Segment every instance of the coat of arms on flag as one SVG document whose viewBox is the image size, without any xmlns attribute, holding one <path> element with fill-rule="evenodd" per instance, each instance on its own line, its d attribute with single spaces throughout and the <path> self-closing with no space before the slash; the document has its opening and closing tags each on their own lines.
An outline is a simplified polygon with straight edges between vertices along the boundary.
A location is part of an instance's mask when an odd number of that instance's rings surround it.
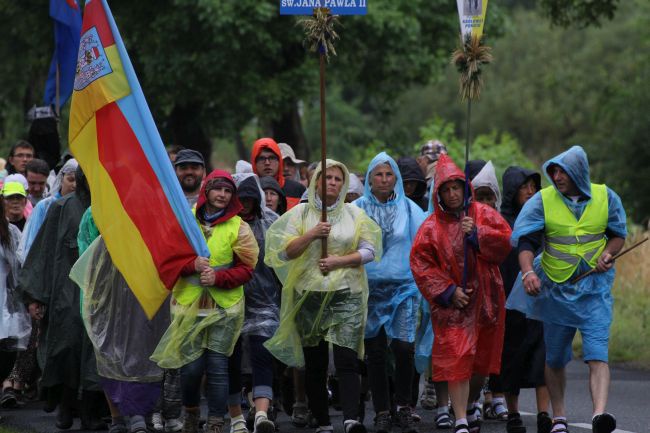
<svg viewBox="0 0 650 433">
<path fill-rule="evenodd" d="M 97 79 L 113 72 L 102 45 L 99 36 L 95 27 L 92 27 L 82 35 L 79 49 L 76 75 L 74 85 L 74 90 L 80 91 Z"/>
</svg>

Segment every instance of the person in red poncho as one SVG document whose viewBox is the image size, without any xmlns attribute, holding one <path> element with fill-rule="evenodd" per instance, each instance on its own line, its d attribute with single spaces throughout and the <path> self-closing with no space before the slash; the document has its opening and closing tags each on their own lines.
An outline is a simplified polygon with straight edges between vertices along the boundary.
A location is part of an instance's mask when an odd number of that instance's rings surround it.
<svg viewBox="0 0 650 433">
<path fill-rule="evenodd" d="M 478 396 L 485 377 L 500 370 L 500 361 L 503 342 L 505 313 L 503 285 L 498 266 L 506 257 L 511 249 L 509 241 L 511 230 L 507 222 L 493 208 L 470 199 L 468 213 L 463 211 L 465 176 L 447 155 L 441 155 L 435 173 L 435 181 L 432 197 L 435 208 L 419 229 L 412 247 L 410 258 L 411 268 L 418 288 L 431 306 L 431 319 L 435 336 L 432 351 L 433 381 L 447 381 L 453 409 L 456 415 L 456 433 L 478 432 L 481 426 L 472 411 L 466 418 L 462 416 Z M 464 260 L 464 240 L 467 236 L 468 258 L 467 287 L 462 288 Z"/>
<path fill-rule="evenodd" d="M 273 177 L 279 184 L 286 198 L 287 206 L 286 210 L 290 210 L 294 206 L 299 203 L 302 196 L 306 188 L 298 182 L 290 179 L 286 179 L 283 174 L 283 166 L 284 164 L 280 148 L 276 141 L 270 138 L 261 138 L 254 142 L 251 158 L 251 163 L 253 168 L 253 172 L 261 178 L 267 176 Z"/>
</svg>

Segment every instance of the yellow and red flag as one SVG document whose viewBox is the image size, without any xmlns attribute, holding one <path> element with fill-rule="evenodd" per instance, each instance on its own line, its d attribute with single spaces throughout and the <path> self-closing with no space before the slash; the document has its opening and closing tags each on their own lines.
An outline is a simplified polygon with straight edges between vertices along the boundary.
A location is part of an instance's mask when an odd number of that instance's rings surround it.
<svg viewBox="0 0 650 433">
<path fill-rule="evenodd" d="M 112 260 L 129 285 L 148 317 L 152 317 L 166 298 L 178 279 L 182 267 L 199 256 L 210 256 L 207 247 L 179 185 L 110 10 L 105 0 L 88 0 L 85 6 L 70 115 L 69 134 L 70 148 L 84 171 L 91 191 L 93 217 L 105 241 Z"/>
</svg>

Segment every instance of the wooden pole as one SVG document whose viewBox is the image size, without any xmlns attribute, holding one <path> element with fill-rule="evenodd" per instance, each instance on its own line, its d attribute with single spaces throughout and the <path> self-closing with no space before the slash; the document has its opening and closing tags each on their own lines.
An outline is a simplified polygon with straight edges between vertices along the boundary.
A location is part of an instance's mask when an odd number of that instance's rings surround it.
<svg viewBox="0 0 650 433">
<path fill-rule="evenodd" d="M 617 259 L 646 242 L 649 238 L 647 237 L 630 247 L 620 252 L 612 257 L 612 261 Z M 591 274 L 596 272 L 596 269 L 594 268 L 574 278 L 571 282 L 573 285 Z"/>
<path fill-rule="evenodd" d="M 326 173 L 326 123 L 325 100 L 325 64 L 326 60 L 324 51 L 325 47 L 321 47 L 320 52 L 320 103 L 321 125 L 321 198 L 322 204 L 321 219 L 322 223 L 327 221 L 327 213 L 326 194 L 327 190 Z M 323 238 L 321 248 L 321 258 L 327 258 L 327 238 Z"/>
<path fill-rule="evenodd" d="M 467 105 L 466 139 L 465 154 L 465 171 L 464 205 L 463 208 L 465 217 L 469 215 L 470 191 L 470 180 L 468 162 L 469 162 L 470 146 L 470 136 L 471 114 L 471 98 L 468 96 Z M 465 234 L 463 241 L 464 263 L 462 279 L 462 288 L 465 294 L 467 290 L 468 274 L 468 268 L 469 264 L 468 259 L 468 236 Z"/>
</svg>

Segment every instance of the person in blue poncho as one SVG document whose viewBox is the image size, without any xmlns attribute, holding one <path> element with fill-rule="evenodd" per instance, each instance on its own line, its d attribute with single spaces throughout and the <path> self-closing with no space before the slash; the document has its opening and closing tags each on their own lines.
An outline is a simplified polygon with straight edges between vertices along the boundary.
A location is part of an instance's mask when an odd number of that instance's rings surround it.
<svg viewBox="0 0 650 433">
<path fill-rule="evenodd" d="M 367 171 L 364 194 L 353 203 L 363 209 L 382 228 L 382 242 L 384 254 L 380 262 L 366 264 L 369 285 L 368 316 L 365 334 L 365 342 L 369 380 L 376 417 L 375 424 L 377 433 L 385 433 L 391 430 L 389 387 L 386 362 L 389 342 L 395 361 L 395 402 L 397 406 L 397 422 L 404 432 L 416 432 L 410 405 L 414 370 L 414 344 L 420 295 L 410 269 L 409 256 L 413 240 L 425 216 L 420 207 L 406 197 L 399 169 L 394 159 L 382 151 L 371 162 Z"/>
<path fill-rule="evenodd" d="M 593 403 L 593 432 L 608 433 L 616 428 L 616 419 L 605 411 L 609 384 L 608 349 L 609 330 L 612 319 L 612 300 L 611 289 L 615 274 L 612 257 L 622 249 L 627 232 L 625 212 L 619 196 L 607 186 L 590 183 L 587 155 L 581 147 L 575 146 L 543 164 L 543 171 L 552 185 L 535 194 L 523 207 L 516 221 L 511 243 L 519 248 L 519 258 L 524 288 L 528 295 L 528 316 L 544 322 L 544 336 L 546 347 L 546 381 L 549 389 L 554 418 L 552 432 L 568 432 L 564 402 L 565 368 L 572 355 L 571 344 L 577 329 L 582 333 L 584 359 L 590 370 L 590 387 Z M 595 268 L 597 272 L 575 283 L 571 282 L 574 277 Z M 544 250 L 538 257 L 533 256 L 543 236 Z"/>
</svg>

